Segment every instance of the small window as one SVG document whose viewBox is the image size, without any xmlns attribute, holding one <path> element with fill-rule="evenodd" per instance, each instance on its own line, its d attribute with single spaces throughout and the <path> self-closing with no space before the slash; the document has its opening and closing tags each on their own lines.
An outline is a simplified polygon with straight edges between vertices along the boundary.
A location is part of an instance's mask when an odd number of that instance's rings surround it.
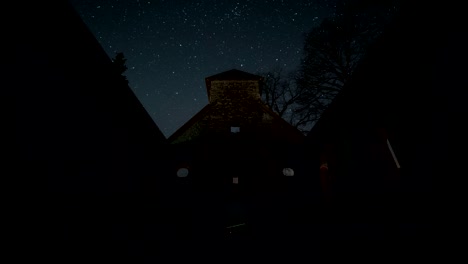
<svg viewBox="0 0 468 264">
<path fill-rule="evenodd" d="M 177 172 L 177 177 L 182 177 L 180 178 L 187 177 L 189 173 L 189 170 L 186 168 L 179 168 Z"/>
<path fill-rule="evenodd" d="M 231 133 L 239 133 L 240 131 L 240 127 L 236 126 L 231 126 Z"/>
<path fill-rule="evenodd" d="M 294 176 L 294 170 L 291 168 L 284 168 L 283 171 L 283 175 L 286 176 Z"/>
<path fill-rule="evenodd" d="M 238 184 L 238 177 L 233 177 L 233 184 Z"/>
</svg>

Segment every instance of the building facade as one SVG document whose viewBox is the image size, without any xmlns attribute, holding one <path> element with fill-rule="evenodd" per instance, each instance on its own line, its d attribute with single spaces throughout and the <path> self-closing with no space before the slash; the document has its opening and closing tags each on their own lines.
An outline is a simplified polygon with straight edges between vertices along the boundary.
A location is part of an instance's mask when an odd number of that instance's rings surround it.
<svg viewBox="0 0 468 264">
<path fill-rule="evenodd" d="M 196 210 L 203 210 L 205 215 L 200 220 L 201 230 L 217 225 L 216 229 L 231 232 L 230 228 L 234 226 L 243 226 L 247 229 L 256 226 L 267 226 L 269 221 L 273 223 L 285 215 L 285 209 L 298 201 L 301 194 L 299 182 L 303 183 L 308 180 L 303 163 L 303 151 L 304 135 L 266 106 L 261 100 L 262 77 L 234 69 L 205 78 L 209 103 L 205 107 L 172 135 L 168 139 L 174 152 L 173 176 L 179 197 L 184 197 L 183 201 L 200 199 Z M 310 183 L 309 190 L 313 191 L 315 186 Z"/>
</svg>

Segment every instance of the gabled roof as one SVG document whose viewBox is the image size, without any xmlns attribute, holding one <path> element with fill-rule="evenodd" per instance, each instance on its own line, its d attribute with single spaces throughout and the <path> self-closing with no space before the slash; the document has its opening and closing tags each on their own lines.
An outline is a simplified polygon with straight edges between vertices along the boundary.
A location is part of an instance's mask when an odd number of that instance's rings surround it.
<svg viewBox="0 0 468 264">
<path fill-rule="evenodd" d="M 267 106 L 260 100 L 255 100 L 254 103 L 258 106 L 258 110 L 268 114 L 272 117 L 276 124 L 281 126 L 283 131 L 287 131 L 287 134 L 293 136 L 294 138 L 302 140 L 304 136 L 300 131 L 290 124 Z M 208 104 L 203 108 L 195 115 L 168 138 L 169 144 L 182 135 L 194 125 L 204 117 L 214 110 L 214 104 Z"/>
<path fill-rule="evenodd" d="M 209 104 L 204 107 L 196 114 L 191 118 L 171 135 L 167 139 L 170 144 L 174 139 L 175 139 L 180 136 L 197 122 L 200 120 L 211 110 L 212 106 L 213 105 Z"/>
<path fill-rule="evenodd" d="M 287 137 L 293 136 L 293 138 L 302 140 L 304 136 L 302 133 L 282 118 L 267 106 L 259 99 L 250 100 L 250 99 L 244 102 L 251 106 L 250 111 L 267 114 L 274 120 L 274 126 L 272 130 L 279 128 L 282 131 L 275 131 L 288 136 Z M 261 83 L 264 77 L 235 69 L 227 71 L 205 78 L 205 79 L 209 96 L 211 81 L 215 80 L 234 81 L 257 81 Z M 216 103 L 209 103 L 168 138 L 168 142 L 173 142 L 183 135 L 205 117 L 213 111 L 218 111 L 217 108 Z"/>
<path fill-rule="evenodd" d="M 282 118 L 280 115 L 275 112 L 269 107 L 267 105 L 260 101 L 260 104 L 263 110 L 269 114 L 280 123 L 293 132 L 291 133 L 297 134 L 298 137 L 305 137 L 303 133 L 301 132 L 295 127 Z"/>
</svg>

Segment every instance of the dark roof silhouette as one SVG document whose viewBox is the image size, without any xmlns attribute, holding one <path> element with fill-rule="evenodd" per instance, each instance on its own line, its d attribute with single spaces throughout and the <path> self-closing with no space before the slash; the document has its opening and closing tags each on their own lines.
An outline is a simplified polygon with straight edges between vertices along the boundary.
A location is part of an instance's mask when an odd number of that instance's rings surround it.
<svg viewBox="0 0 468 264">
<path fill-rule="evenodd" d="M 31 2 L 21 15 L 25 22 L 20 24 L 17 46 L 15 75 L 17 82 L 16 90 L 18 106 L 16 110 L 18 144 L 21 158 L 32 163 L 39 163 L 41 167 L 30 165 L 39 173 L 43 168 L 48 174 L 47 166 L 69 166 L 68 172 L 78 174 L 76 183 L 66 185 L 57 182 L 67 182 L 67 174 L 52 176 L 61 178 L 51 181 L 64 191 L 70 188 L 77 190 L 93 189 L 102 190 L 107 183 L 103 180 L 109 174 L 117 182 L 118 176 L 127 177 L 131 174 L 118 166 L 126 166 L 156 155 L 161 150 L 160 145 L 166 143 L 166 139 L 128 85 L 115 70 L 111 60 L 94 36 L 68 1 L 50 1 L 45 2 Z M 98 175 L 93 178 L 85 177 L 94 173 Z M 122 182 L 119 188 L 129 188 Z"/>
<path fill-rule="evenodd" d="M 258 75 L 256 75 L 243 71 L 236 69 L 232 69 L 227 71 L 207 77 L 206 76 L 206 80 L 259 80 L 263 79 L 263 77 Z"/>
</svg>

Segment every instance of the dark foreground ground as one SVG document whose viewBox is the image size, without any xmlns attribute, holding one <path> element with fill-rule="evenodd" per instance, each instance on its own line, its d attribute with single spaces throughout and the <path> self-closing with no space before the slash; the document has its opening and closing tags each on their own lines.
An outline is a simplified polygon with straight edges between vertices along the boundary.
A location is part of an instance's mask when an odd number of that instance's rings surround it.
<svg viewBox="0 0 468 264">
<path fill-rule="evenodd" d="M 326 207 L 321 203 L 305 203 L 296 206 L 276 204 L 251 206 L 241 224 L 230 228 L 224 220 L 223 208 L 212 208 L 201 206 L 162 205 L 147 198 L 125 196 L 113 197 L 69 196 L 51 196 L 42 202 L 38 213 L 31 221 L 37 234 L 28 243 L 32 249 L 25 254 L 37 260 L 58 263 L 181 263 L 187 262 L 210 263 L 272 262 L 279 263 L 344 263 L 348 262 L 385 263 L 410 262 L 421 263 L 438 257 L 437 250 L 443 242 L 439 240 L 434 227 L 434 222 L 430 216 L 429 197 L 419 194 L 419 197 L 399 195 L 369 199 L 365 197 L 350 196 Z"/>
</svg>

